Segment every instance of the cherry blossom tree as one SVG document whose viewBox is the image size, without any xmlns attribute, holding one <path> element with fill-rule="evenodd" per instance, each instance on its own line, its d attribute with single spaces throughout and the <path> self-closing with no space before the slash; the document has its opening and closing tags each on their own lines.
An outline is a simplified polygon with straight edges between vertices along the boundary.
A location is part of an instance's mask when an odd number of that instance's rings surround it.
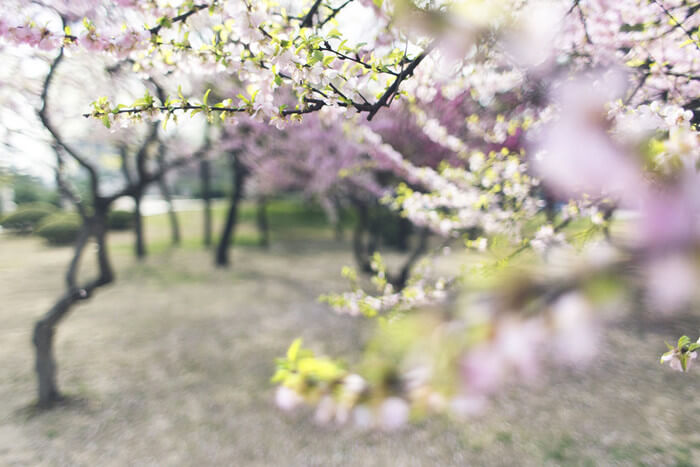
<svg viewBox="0 0 700 467">
<path fill-rule="evenodd" d="M 652 311 L 671 312 L 697 302 L 694 289 L 698 235 L 697 167 L 700 150 L 698 129 L 700 41 L 698 6 L 685 0 L 536 0 L 458 1 L 380 0 L 314 1 L 284 6 L 268 1 L 181 1 L 176 6 L 123 0 L 123 11 L 141 19 L 119 32 L 100 6 L 86 1 L 86 21 L 69 27 L 26 14 L 0 23 L 0 35 L 7 44 L 24 44 L 43 50 L 87 50 L 121 60 L 132 59 L 134 72 L 150 75 L 227 77 L 238 89 L 211 102 L 209 90 L 193 95 L 172 88 L 161 98 L 148 94 L 134 101 L 98 98 L 86 115 L 108 126 L 160 119 L 164 122 L 199 113 L 232 125 L 244 116 L 294 133 L 312 113 L 343 127 L 345 139 L 376 165 L 405 181 L 383 196 L 382 201 L 417 226 L 444 238 L 428 255 L 437 258 L 461 242 L 478 259 L 450 275 L 436 273 L 428 260 L 420 262 L 399 289 L 391 282 L 382 255 L 372 255 L 372 290 L 366 290 L 351 267 L 344 270 L 352 291 L 323 297 L 336 311 L 378 319 L 377 336 L 368 343 L 365 360 L 352 370 L 328 357 L 317 357 L 296 340 L 277 364 L 277 404 L 288 410 L 305 401 L 316 406 L 316 420 L 396 429 L 414 415 L 440 411 L 466 417 L 483 411 L 491 395 L 509 383 L 531 381 L 547 364 L 580 365 L 594 357 L 610 297 L 596 294 L 602 281 L 615 291 L 614 298 L 625 301 L 638 292 Z M 676 369 L 689 370 L 699 345 L 685 335 L 661 359 Z M 388 108 L 401 105 L 412 115 L 406 121 L 417 135 L 396 136 L 380 123 Z M 627 225 L 635 235 L 618 235 L 614 226 Z M 634 220 L 620 220 L 620 210 L 635 212 Z M 443 313 L 424 311 L 441 304 Z"/>
<path fill-rule="evenodd" d="M 110 208 L 116 199 L 125 196 L 137 197 L 149 184 L 159 181 L 169 169 L 188 163 L 192 158 L 192 152 L 172 158 L 160 157 L 158 167 L 150 167 L 147 159 L 159 137 L 159 125 L 154 122 L 143 136 L 132 130 L 116 138 L 108 133 L 92 130 L 90 136 L 76 134 L 74 126 L 68 125 L 72 95 L 69 89 L 85 89 L 86 83 L 100 81 L 99 70 L 103 71 L 102 84 L 107 83 L 104 61 L 98 60 L 85 63 L 86 58 L 68 57 L 62 47 L 52 55 L 37 54 L 38 60 L 48 60 L 48 68 L 35 90 L 29 85 L 24 94 L 30 102 L 36 102 L 36 117 L 48 138 L 47 145 L 54 151 L 56 158 L 56 179 L 62 195 L 72 203 L 83 222 L 66 275 L 66 291 L 48 312 L 37 321 L 33 335 L 33 341 L 36 351 L 36 368 L 38 380 L 38 402 L 41 407 L 50 407 L 62 398 L 56 381 L 56 365 L 53 350 L 53 338 L 56 327 L 71 310 L 74 304 L 90 298 L 97 289 L 114 281 L 114 275 L 107 249 L 107 219 Z M 121 187 L 106 193 L 105 186 L 105 173 L 100 166 L 98 154 L 91 154 L 89 142 L 92 136 L 94 142 L 112 144 L 121 150 L 125 180 Z M 82 282 L 78 278 L 78 271 L 83 255 L 91 240 L 95 241 L 98 270 L 95 278 Z M 78 165 L 88 176 L 89 190 L 86 195 L 77 192 L 66 177 L 68 161 Z M 71 74 L 62 74 L 62 67 L 76 66 L 77 61 L 82 66 L 93 66 L 88 76 L 82 75 L 83 82 L 76 85 Z M 66 22 L 69 14 L 51 7 L 48 11 L 62 22 Z M 127 164 L 133 158 L 137 169 L 133 175 Z M 141 236 L 137 236 L 137 247 L 143 245 Z M 113 90 L 117 88 L 112 80 Z"/>
</svg>

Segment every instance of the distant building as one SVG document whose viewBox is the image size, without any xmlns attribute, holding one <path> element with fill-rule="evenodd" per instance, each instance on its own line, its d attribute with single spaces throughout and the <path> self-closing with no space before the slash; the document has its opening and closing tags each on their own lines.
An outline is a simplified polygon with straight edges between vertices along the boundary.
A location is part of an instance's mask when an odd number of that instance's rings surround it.
<svg viewBox="0 0 700 467">
<path fill-rule="evenodd" d="M 9 186 L 0 186 L 0 214 L 6 214 L 15 210 L 16 209 L 16 205 L 14 201 L 14 189 Z"/>
</svg>

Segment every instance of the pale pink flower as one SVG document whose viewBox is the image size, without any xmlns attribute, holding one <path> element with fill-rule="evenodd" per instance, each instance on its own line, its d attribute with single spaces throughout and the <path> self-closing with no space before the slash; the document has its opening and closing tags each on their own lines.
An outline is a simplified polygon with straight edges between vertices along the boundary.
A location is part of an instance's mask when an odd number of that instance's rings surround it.
<svg viewBox="0 0 700 467">
<path fill-rule="evenodd" d="M 320 424 L 326 424 L 330 422 L 335 417 L 336 411 L 336 404 L 331 396 L 324 396 L 318 403 L 314 417 L 315 421 Z"/>
<path fill-rule="evenodd" d="M 380 406 L 378 412 L 378 422 L 381 429 L 388 431 L 392 431 L 401 428 L 408 420 L 410 409 L 408 404 L 404 399 L 396 397 L 389 397 Z"/>
<path fill-rule="evenodd" d="M 670 312 L 677 311 L 685 305 L 689 304 L 695 293 L 697 285 L 697 274 L 691 259 L 679 254 L 661 256 L 646 265 L 647 293 L 653 309 L 663 312 Z"/>
<path fill-rule="evenodd" d="M 587 300 L 580 294 L 576 292 L 571 292 L 559 298 L 553 307 L 553 315 L 555 336 L 553 342 L 555 359 L 563 363 L 581 365 L 591 360 L 598 350 L 599 342 L 599 331 L 593 320 L 593 310 Z"/>
<path fill-rule="evenodd" d="M 681 351 L 677 348 L 665 354 L 661 358 L 661 363 L 669 363 L 670 367 L 675 370 L 679 371 L 683 371 L 681 360 Z M 697 352 L 690 352 L 687 357 L 686 364 L 686 372 L 690 369 L 692 365 L 692 361 L 697 358 Z"/>
<path fill-rule="evenodd" d="M 492 392 L 500 386 L 504 376 L 504 363 L 502 355 L 494 345 L 482 344 L 469 351 L 462 361 L 461 368 L 462 377 L 469 390 L 479 394 L 484 394 Z"/>
<path fill-rule="evenodd" d="M 293 390 L 285 386 L 278 386 L 275 396 L 275 402 L 277 406 L 281 409 L 285 411 L 291 411 L 302 403 L 303 399 Z"/>
<path fill-rule="evenodd" d="M 697 232 L 697 225 L 699 209 L 697 184 L 699 180 L 694 176 L 690 176 L 680 182 L 678 186 L 666 191 L 647 189 L 642 203 L 640 232 L 643 245 L 647 247 L 680 247 L 685 246 L 692 242 Z"/>
<path fill-rule="evenodd" d="M 529 381 L 533 381 L 538 373 L 540 356 L 539 349 L 545 337 L 542 321 L 537 319 L 531 319 L 524 322 L 516 319 L 507 319 L 500 323 L 494 345 L 501 353 L 505 364 L 516 370 L 519 376 Z"/>
<path fill-rule="evenodd" d="M 472 394 L 455 397 L 449 402 L 450 413 L 460 418 L 467 418 L 482 415 L 488 406 L 488 400 L 485 396 L 479 395 L 470 395 Z"/>
<path fill-rule="evenodd" d="M 630 156 L 612 140 L 607 128 L 609 124 L 605 116 L 605 104 L 623 93 L 623 77 L 613 74 L 579 78 L 560 84 L 554 96 L 560 110 L 560 116 L 544 129 L 537 142 L 538 151 L 533 164 L 535 170 L 550 188 L 556 191 L 559 196 L 568 197 L 586 194 L 597 196 L 604 194 L 614 195 L 627 205 L 635 205 L 640 192 L 644 191 L 645 186 L 639 168 Z"/>
</svg>

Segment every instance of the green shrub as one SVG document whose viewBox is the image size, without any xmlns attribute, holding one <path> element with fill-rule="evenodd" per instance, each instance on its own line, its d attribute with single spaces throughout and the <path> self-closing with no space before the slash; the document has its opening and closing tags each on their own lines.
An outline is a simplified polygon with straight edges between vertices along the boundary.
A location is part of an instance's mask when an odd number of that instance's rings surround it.
<svg viewBox="0 0 700 467">
<path fill-rule="evenodd" d="M 36 232 L 37 235 L 45 239 L 49 244 L 56 245 L 65 245 L 75 243 L 81 228 L 81 221 L 78 215 L 71 213 L 59 213 L 47 217 L 40 225 Z"/>
<path fill-rule="evenodd" d="M 58 191 L 49 187 L 39 178 L 33 176 L 21 174 L 13 174 L 10 179 L 10 186 L 12 186 L 14 193 L 14 202 L 18 205 L 20 205 L 43 201 L 53 204 L 58 200 Z"/>
<path fill-rule="evenodd" d="M 111 230 L 127 230 L 131 228 L 133 224 L 133 213 L 129 211 L 121 210 L 115 210 L 109 212 L 108 219 L 108 228 Z"/>
<path fill-rule="evenodd" d="M 22 206 L 14 212 L 4 217 L 0 220 L 0 224 L 3 228 L 17 232 L 26 233 L 34 231 L 44 218 L 56 212 L 56 208 L 51 205 L 43 203 L 29 203 Z"/>
<path fill-rule="evenodd" d="M 219 199 L 228 198 L 230 190 L 228 187 L 220 186 L 212 186 L 209 190 L 209 195 L 210 199 Z M 190 197 L 197 199 L 202 199 L 203 194 L 201 188 L 197 186 L 193 188 Z"/>
</svg>

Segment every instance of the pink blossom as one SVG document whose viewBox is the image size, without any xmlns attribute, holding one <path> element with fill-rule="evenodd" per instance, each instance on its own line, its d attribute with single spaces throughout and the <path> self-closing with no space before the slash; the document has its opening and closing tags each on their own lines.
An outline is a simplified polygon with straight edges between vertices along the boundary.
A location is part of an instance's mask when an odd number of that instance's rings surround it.
<svg viewBox="0 0 700 467">
<path fill-rule="evenodd" d="M 302 403 L 303 399 L 293 390 L 285 386 L 279 386 L 276 391 L 275 396 L 275 402 L 277 406 L 281 409 L 285 411 L 291 411 Z"/>
<path fill-rule="evenodd" d="M 471 394 L 457 397 L 452 399 L 449 404 L 450 413 L 451 413 L 461 418 L 465 418 L 482 415 L 488 406 L 488 399 L 482 395 L 472 395 Z"/>
<path fill-rule="evenodd" d="M 504 362 L 498 348 L 490 344 L 482 344 L 469 351 L 462 361 L 461 368 L 462 377 L 465 384 L 469 391 L 479 394 L 484 394 L 491 393 L 500 386 L 504 377 Z"/>
<path fill-rule="evenodd" d="M 691 259 L 679 254 L 665 255 L 660 258 L 650 261 L 646 266 L 647 293 L 653 309 L 663 312 L 677 311 L 684 306 L 689 304 L 695 293 L 697 285 L 697 274 Z"/>
<path fill-rule="evenodd" d="M 684 371 L 681 360 L 682 356 L 682 351 L 676 348 L 668 352 L 661 357 L 661 363 L 668 363 L 671 368 L 678 371 Z M 686 367 L 685 371 L 688 371 L 691 367 L 692 363 L 697 357 L 697 353 L 694 351 L 687 354 Z"/>
<path fill-rule="evenodd" d="M 586 364 L 597 352 L 599 344 L 599 332 L 593 321 L 593 310 L 587 300 L 577 292 L 571 292 L 558 299 L 553 308 L 554 331 L 555 335 L 553 352 L 556 360 L 562 363 L 578 365 Z"/>
<path fill-rule="evenodd" d="M 682 179 L 676 186 L 663 190 L 647 188 L 643 191 L 640 232 L 643 246 L 648 247 L 672 248 L 686 246 L 692 243 L 698 234 L 698 223 L 700 211 L 698 204 L 698 177 L 694 175 Z"/>
<path fill-rule="evenodd" d="M 622 77 L 613 74 L 610 81 L 603 74 L 595 77 L 582 77 L 560 84 L 554 98 L 560 108 L 560 115 L 546 127 L 538 139 L 537 147 L 540 151 L 533 162 L 534 168 L 547 185 L 563 197 L 576 196 L 587 194 L 595 197 L 604 194 L 613 195 L 629 206 L 636 204 L 639 193 L 644 191 L 644 183 L 637 165 L 629 154 L 612 140 L 607 131 L 609 124 L 606 120 L 604 106 L 606 102 L 621 94 Z"/>
<path fill-rule="evenodd" d="M 317 423 L 322 424 L 326 424 L 330 422 L 335 417 L 336 413 L 336 404 L 331 396 L 324 396 L 319 402 L 316 408 L 314 418 Z"/>
<path fill-rule="evenodd" d="M 504 362 L 517 371 L 519 376 L 528 381 L 533 381 L 539 372 L 540 350 L 546 336 L 542 321 L 538 319 L 531 319 L 524 322 L 513 318 L 505 320 L 499 324 L 494 346 L 501 352 Z"/>
<path fill-rule="evenodd" d="M 393 431 L 403 427 L 408 420 L 410 409 L 408 404 L 404 399 L 396 397 L 390 397 L 383 401 L 378 410 L 378 414 L 377 415 L 380 428 L 386 431 Z"/>
</svg>

